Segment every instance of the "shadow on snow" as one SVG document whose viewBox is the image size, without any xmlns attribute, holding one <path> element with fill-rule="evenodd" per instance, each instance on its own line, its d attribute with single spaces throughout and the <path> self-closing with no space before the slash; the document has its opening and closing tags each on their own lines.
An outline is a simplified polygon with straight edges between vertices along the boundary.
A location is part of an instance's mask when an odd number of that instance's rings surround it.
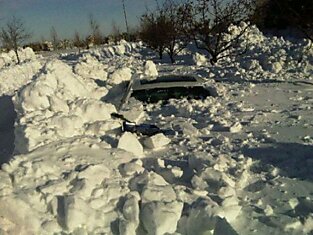
<svg viewBox="0 0 313 235">
<path fill-rule="evenodd" d="M 281 171 L 281 175 L 292 178 L 296 178 L 304 180 L 313 180 L 313 146 L 295 143 L 277 143 L 272 145 L 264 147 L 254 148 L 249 148 L 243 149 L 243 153 L 248 156 L 255 160 L 259 160 L 261 164 L 267 165 L 271 165 L 277 168 Z"/>
</svg>

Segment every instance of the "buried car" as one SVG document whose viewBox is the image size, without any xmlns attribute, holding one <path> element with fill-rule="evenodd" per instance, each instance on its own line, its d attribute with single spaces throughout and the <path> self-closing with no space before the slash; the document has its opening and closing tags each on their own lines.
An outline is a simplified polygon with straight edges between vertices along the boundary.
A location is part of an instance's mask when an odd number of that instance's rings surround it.
<svg viewBox="0 0 313 235">
<path fill-rule="evenodd" d="M 213 95 L 209 88 L 204 86 L 205 80 L 199 76 L 189 75 L 162 75 L 164 76 L 159 76 L 152 80 L 135 78 L 130 82 L 127 90 L 121 104 L 121 108 L 125 103 L 127 103 L 129 98 L 132 97 L 144 103 L 155 103 L 161 101 L 165 101 L 171 99 L 179 99 L 183 98 L 194 99 L 204 99 L 208 96 L 212 96 Z"/>
</svg>

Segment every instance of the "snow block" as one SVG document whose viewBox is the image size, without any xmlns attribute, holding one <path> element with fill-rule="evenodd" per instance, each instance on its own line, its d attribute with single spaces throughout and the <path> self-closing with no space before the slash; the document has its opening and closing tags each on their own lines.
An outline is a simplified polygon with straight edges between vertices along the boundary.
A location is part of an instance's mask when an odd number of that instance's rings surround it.
<svg viewBox="0 0 313 235">
<path fill-rule="evenodd" d="M 163 235 L 167 233 L 174 233 L 177 228 L 177 223 L 181 216 L 182 211 L 183 207 L 183 203 L 175 201 L 175 202 L 166 203 L 164 202 L 151 202 L 143 205 L 141 213 L 141 220 L 145 229 L 148 233 L 148 235 Z"/>
<path fill-rule="evenodd" d="M 156 77 L 158 76 L 158 72 L 155 64 L 153 61 L 147 60 L 149 61 L 146 61 L 144 68 L 144 75 L 148 76 L 149 77 Z"/>
<path fill-rule="evenodd" d="M 197 201 L 193 204 L 188 216 L 185 221 L 183 225 L 186 232 L 186 234 L 205 234 L 214 229 L 215 228 L 216 220 L 218 216 L 217 213 L 219 208 L 218 204 L 209 198 L 205 199 L 202 199 Z"/>
<path fill-rule="evenodd" d="M 160 133 L 153 136 L 149 137 L 144 140 L 144 145 L 149 148 L 152 149 L 158 149 L 163 147 L 170 143 L 171 140 L 164 135 L 163 133 Z"/>
<path fill-rule="evenodd" d="M 125 132 L 121 137 L 119 140 L 117 148 L 119 148 L 127 151 L 132 153 L 137 156 L 143 156 L 143 148 L 141 144 L 135 135 L 129 132 Z"/>
<path fill-rule="evenodd" d="M 202 66 L 206 64 L 207 64 L 207 58 L 203 55 L 199 53 L 195 53 L 193 56 L 193 60 L 197 67 L 198 66 Z"/>
<path fill-rule="evenodd" d="M 103 218 L 97 214 L 95 210 L 94 210 L 83 200 L 77 197 L 70 195 L 64 196 L 58 196 L 58 220 L 62 226 L 64 228 L 70 231 L 74 231 L 77 228 L 82 227 L 87 224 L 89 224 L 88 230 L 94 228 L 100 225 Z"/>
<path fill-rule="evenodd" d="M 122 235 L 136 235 L 136 231 L 140 221 L 139 220 L 139 212 L 140 214 L 139 203 L 140 197 L 138 193 L 136 192 L 131 192 L 126 196 L 126 200 L 123 206 L 122 211 L 122 217 L 119 222 L 119 234 Z"/>
<path fill-rule="evenodd" d="M 231 127 L 230 125 L 229 130 L 231 133 L 237 133 L 241 131 L 242 129 L 242 125 L 238 122 L 234 123 Z"/>
<path fill-rule="evenodd" d="M 118 69 L 114 72 L 113 73 L 108 81 L 109 83 L 114 85 L 122 83 L 124 81 L 129 81 L 131 79 L 132 75 L 132 73 L 130 69 L 125 67 L 125 68 Z"/>
</svg>

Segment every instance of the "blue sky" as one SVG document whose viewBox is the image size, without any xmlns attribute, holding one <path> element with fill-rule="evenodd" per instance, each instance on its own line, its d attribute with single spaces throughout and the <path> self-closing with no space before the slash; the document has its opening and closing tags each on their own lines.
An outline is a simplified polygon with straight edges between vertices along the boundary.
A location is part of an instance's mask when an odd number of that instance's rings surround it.
<svg viewBox="0 0 313 235">
<path fill-rule="evenodd" d="M 87 35 L 89 31 L 88 18 L 91 13 L 100 25 L 102 32 L 107 33 L 111 32 L 111 27 L 113 20 L 123 31 L 125 28 L 124 18 L 122 8 L 122 0 L 0 0 L 0 26 L 2 26 L 14 15 L 23 20 L 27 29 L 32 32 L 33 37 L 32 41 L 40 40 L 42 37 L 46 39 L 50 39 L 50 30 L 53 25 L 57 31 L 60 38 L 71 38 L 76 30 L 84 35 Z M 129 21 L 131 26 L 135 26 L 138 22 L 138 18 L 145 10 L 147 5 L 150 8 L 154 8 L 156 0 L 125 0 Z"/>
</svg>

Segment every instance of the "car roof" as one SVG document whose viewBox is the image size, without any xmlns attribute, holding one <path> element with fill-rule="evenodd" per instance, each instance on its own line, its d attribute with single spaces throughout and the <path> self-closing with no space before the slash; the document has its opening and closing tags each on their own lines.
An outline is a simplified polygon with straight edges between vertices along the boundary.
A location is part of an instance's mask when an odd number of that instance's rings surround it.
<svg viewBox="0 0 313 235">
<path fill-rule="evenodd" d="M 133 91 L 147 90 L 152 89 L 164 88 L 185 87 L 202 87 L 205 80 L 199 76 L 193 75 L 183 74 L 185 75 L 175 74 L 167 74 L 165 75 L 159 76 L 154 79 L 143 79 L 139 77 L 137 76 L 139 75 L 133 76 L 133 77 L 130 81 L 124 95 L 118 108 L 118 111 L 122 109 L 125 103 L 127 103 L 130 96 Z"/>
<path fill-rule="evenodd" d="M 159 76 L 154 79 L 135 79 L 132 85 L 132 89 L 133 91 L 140 90 L 144 90 L 162 88 L 183 87 L 192 87 L 201 86 L 205 82 L 204 81 L 201 77 L 193 75 L 179 75 L 175 74 L 173 75 L 165 75 Z"/>
</svg>

